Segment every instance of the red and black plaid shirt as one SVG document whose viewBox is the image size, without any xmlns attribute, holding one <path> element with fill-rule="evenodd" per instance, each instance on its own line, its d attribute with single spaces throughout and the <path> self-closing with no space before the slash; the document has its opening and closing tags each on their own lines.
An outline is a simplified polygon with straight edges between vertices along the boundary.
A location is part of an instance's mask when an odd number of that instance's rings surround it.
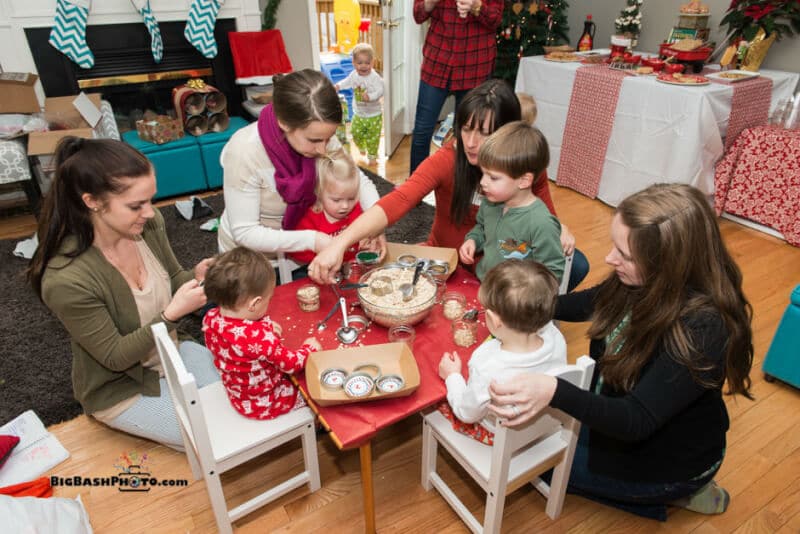
<svg viewBox="0 0 800 534">
<path fill-rule="evenodd" d="M 454 90 L 470 90 L 489 78 L 493 72 L 496 53 L 495 33 L 501 21 L 504 0 L 483 0 L 480 12 L 477 16 L 470 14 L 465 18 L 460 17 L 457 11 L 455 0 L 441 0 L 430 13 L 425 13 L 424 0 L 414 0 L 414 19 L 419 25 L 430 18 L 430 25 L 424 45 L 421 72 L 421 80 L 434 87 Z"/>
</svg>

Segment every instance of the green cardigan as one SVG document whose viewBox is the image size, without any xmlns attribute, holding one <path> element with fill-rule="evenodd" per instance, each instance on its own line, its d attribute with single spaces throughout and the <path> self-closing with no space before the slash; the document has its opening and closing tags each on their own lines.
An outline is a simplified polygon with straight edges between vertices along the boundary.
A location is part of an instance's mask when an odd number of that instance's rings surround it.
<svg viewBox="0 0 800 534">
<path fill-rule="evenodd" d="M 142 367 L 141 360 L 155 345 L 150 326 L 162 320 L 157 316 L 150 324 L 142 325 L 131 289 L 119 271 L 109 263 L 98 249 L 92 246 L 76 258 L 67 258 L 64 253 L 75 248 L 76 238 L 67 238 L 58 253 L 48 264 L 42 280 L 42 299 L 47 306 L 60 320 L 70 335 L 73 355 L 72 378 L 74 395 L 88 414 L 111 407 L 120 402 L 136 395 L 160 396 L 159 373 Z M 142 237 L 170 277 L 172 292 L 193 277 L 193 272 L 185 270 L 179 264 L 168 242 L 163 218 L 159 211 L 155 210 L 156 216 L 145 224 Z M 168 322 L 168 328 L 174 329 L 176 324 Z"/>
</svg>

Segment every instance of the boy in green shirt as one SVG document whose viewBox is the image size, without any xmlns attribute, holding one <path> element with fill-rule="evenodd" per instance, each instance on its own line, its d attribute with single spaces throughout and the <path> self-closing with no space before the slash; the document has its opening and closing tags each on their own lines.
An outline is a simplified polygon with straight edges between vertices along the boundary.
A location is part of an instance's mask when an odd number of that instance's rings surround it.
<svg viewBox="0 0 800 534">
<path fill-rule="evenodd" d="M 488 270 L 507 259 L 529 259 L 541 262 L 560 280 L 563 274 L 565 262 L 560 241 L 561 224 L 532 192 L 532 186 L 549 164 L 549 150 L 546 140 L 539 130 L 522 121 L 517 121 L 505 125 L 499 129 L 484 142 L 480 150 L 478 162 L 483 172 L 480 184 L 485 196 L 478 211 L 476 225 L 466 236 L 463 244 L 459 250 L 459 256 L 463 264 L 474 264 L 476 252 L 483 251 L 483 256 L 476 267 L 476 274 L 481 281 Z"/>
</svg>

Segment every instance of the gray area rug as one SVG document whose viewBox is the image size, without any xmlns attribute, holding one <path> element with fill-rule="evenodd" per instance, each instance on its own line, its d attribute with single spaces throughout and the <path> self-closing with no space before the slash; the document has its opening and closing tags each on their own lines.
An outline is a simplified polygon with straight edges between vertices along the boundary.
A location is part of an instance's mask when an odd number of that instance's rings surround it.
<svg viewBox="0 0 800 534">
<path fill-rule="evenodd" d="M 0 240 L 0 330 L 2 353 L 0 357 L 0 426 L 28 409 L 33 409 L 47 426 L 74 418 L 82 413 L 82 407 L 73 399 L 71 383 L 71 354 L 68 335 L 59 322 L 37 298 L 23 279 L 27 261 L 12 255 L 17 240 Z M 174 252 L 183 266 L 191 267 L 203 258 L 217 253 L 216 234 L 202 231 L 198 227 L 208 219 L 185 221 L 173 206 L 161 208 Z M 403 219 L 387 231 L 389 241 L 417 243 L 426 239 L 431 227 L 434 209 L 421 203 Z M 188 317 L 181 323 L 181 331 L 200 341 L 200 318 Z M 393 188 L 392 184 L 365 169 L 366 174 L 373 180 L 380 194 L 384 195 Z M 205 199 L 217 216 L 221 215 L 224 205 L 222 193 Z"/>
</svg>

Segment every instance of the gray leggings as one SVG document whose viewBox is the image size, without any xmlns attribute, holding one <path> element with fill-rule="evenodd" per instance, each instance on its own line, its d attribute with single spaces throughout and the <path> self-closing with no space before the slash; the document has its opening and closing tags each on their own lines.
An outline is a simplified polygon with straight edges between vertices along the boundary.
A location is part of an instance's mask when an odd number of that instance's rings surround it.
<svg viewBox="0 0 800 534">
<path fill-rule="evenodd" d="M 178 450 L 184 450 L 183 441 L 169 389 L 165 378 L 160 378 L 160 396 L 156 397 L 140 396 L 139 400 L 116 418 L 108 423 L 109 427 L 152 440 Z M 213 356 L 207 348 L 193 341 L 186 341 L 180 344 L 179 351 L 187 370 L 194 375 L 198 388 L 202 388 L 207 385 L 220 380 L 220 375 L 213 363 Z"/>
</svg>

